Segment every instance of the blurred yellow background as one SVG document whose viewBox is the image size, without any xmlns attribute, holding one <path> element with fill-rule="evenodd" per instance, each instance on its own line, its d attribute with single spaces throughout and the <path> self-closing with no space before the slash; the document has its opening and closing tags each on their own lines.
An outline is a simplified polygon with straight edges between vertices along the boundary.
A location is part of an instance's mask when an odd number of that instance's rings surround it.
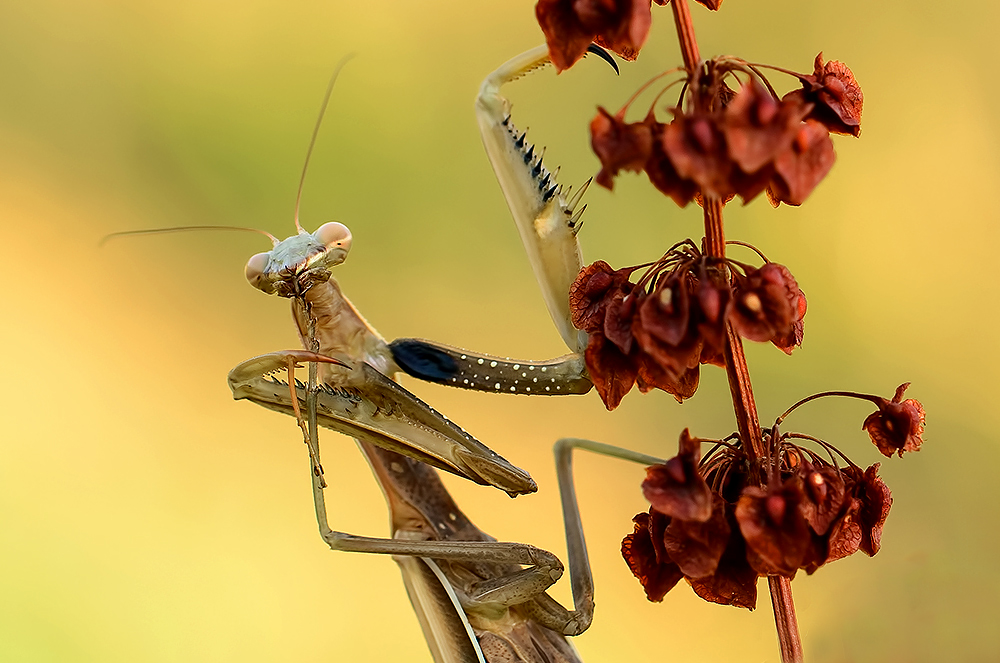
<svg viewBox="0 0 1000 663">
<path fill-rule="evenodd" d="M 333 217 L 351 226 L 355 249 L 336 277 L 368 319 L 387 337 L 421 336 L 505 355 L 541 358 L 565 352 L 543 306 L 480 144 L 471 105 L 481 79 L 506 59 L 542 41 L 530 0 L 479 2 L 170 2 L 0 2 L 0 222 L 5 237 L 0 436 L 0 661 L 430 661 L 393 562 L 385 557 L 331 553 L 317 536 L 310 502 L 305 451 L 292 421 L 230 397 L 225 373 L 245 357 L 297 345 L 286 303 L 250 289 L 241 275 L 245 260 L 268 244 L 251 234 L 202 233 L 122 240 L 97 248 L 109 232 L 186 224 L 248 225 L 287 236 L 303 155 L 328 76 L 343 54 L 357 53 L 337 85 L 306 184 L 302 217 L 310 229 Z M 807 658 L 812 661 L 983 661 L 1000 659 L 995 472 L 1000 456 L 994 381 L 999 368 L 996 274 L 999 93 L 992 70 L 1000 6 L 994 3 L 817 3 L 728 1 L 717 15 L 693 7 L 703 55 L 727 53 L 808 72 L 816 52 L 848 62 L 866 92 L 862 138 L 837 138 L 838 165 L 802 208 L 729 205 L 728 236 L 754 243 L 794 272 L 809 299 L 805 345 L 790 359 L 768 345 L 748 348 L 763 421 L 803 395 L 835 387 L 890 394 L 904 380 L 929 412 L 924 451 L 881 466 L 895 499 L 878 557 L 854 556 L 793 582 Z M 682 427 L 702 436 L 723 436 L 735 429 L 724 374 L 708 366 L 698 395 L 680 407 L 664 394 L 630 395 L 616 412 L 606 413 L 595 394 L 563 400 L 487 396 L 407 381 L 406 385 L 538 480 L 540 493 L 517 499 L 446 477 L 460 503 L 479 526 L 500 539 L 526 541 L 565 556 L 550 447 L 562 435 L 584 436 L 669 457 Z M 639 490 L 642 467 L 579 456 L 577 477 L 597 588 L 595 626 L 575 641 L 585 660 L 766 661 L 778 656 L 765 584 L 755 613 L 705 604 L 681 584 L 660 604 L 649 604 L 618 554 L 633 514 L 647 508 Z M 649 45 L 619 78 L 593 57 L 558 78 L 551 69 L 509 87 L 516 121 L 562 170 L 561 182 L 578 184 L 597 170 L 586 129 L 598 103 L 615 109 L 650 75 L 680 62 L 669 9 L 656 8 Z M 622 177 L 616 191 L 592 190 L 581 240 L 587 262 L 602 258 L 617 266 L 646 261 L 683 236 L 701 236 L 699 209 L 678 210 L 640 177 Z M 334 528 L 367 535 L 387 533 L 383 498 L 351 441 L 327 432 L 323 446 Z M 855 402 L 830 400 L 805 409 L 788 423 L 837 443 L 862 466 L 881 459 L 859 427 L 869 410 Z M 554 593 L 568 601 L 565 578 Z"/>
</svg>

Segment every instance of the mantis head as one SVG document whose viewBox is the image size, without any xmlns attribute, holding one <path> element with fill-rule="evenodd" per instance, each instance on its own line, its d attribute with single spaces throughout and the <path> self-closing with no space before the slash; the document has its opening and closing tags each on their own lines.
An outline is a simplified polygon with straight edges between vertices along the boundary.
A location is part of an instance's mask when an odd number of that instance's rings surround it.
<svg viewBox="0 0 1000 663">
<path fill-rule="evenodd" d="M 336 222 L 327 222 L 312 233 L 301 230 L 298 234 L 276 243 L 271 251 L 255 254 L 247 263 L 245 274 L 251 285 L 264 292 L 290 298 L 300 296 L 314 286 L 328 281 L 331 275 L 330 270 L 344 261 L 351 246 L 352 238 L 350 230 L 343 224 Z"/>
</svg>

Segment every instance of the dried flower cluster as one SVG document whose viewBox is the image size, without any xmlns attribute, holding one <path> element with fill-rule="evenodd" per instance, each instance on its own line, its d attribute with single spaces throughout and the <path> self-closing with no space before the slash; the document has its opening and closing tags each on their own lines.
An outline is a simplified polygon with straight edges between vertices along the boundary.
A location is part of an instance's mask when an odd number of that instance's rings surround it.
<svg viewBox="0 0 1000 663">
<path fill-rule="evenodd" d="M 764 434 L 774 461 L 761 482 L 760 470 L 750 461 L 736 435 L 719 442 L 703 460 L 700 453 L 701 441 L 691 437 L 686 429 L 681 435 L 678 455 L 662 465 L 649 467 L 642 489 L 651 506 L 648 512 L 634 516 L 634 531 L 622 541 L 622 555 L 652 601 L 658 601 L 684 577 L 699 596 L 711 602 L 753 609 L 756 604 L 756 583 L 759 576 L 778 575 L 792 578 L 800 568 L 810 574 L 825 564 L 861 551 L 872 557 L 880 549 L 881 535 L 892 501 L 891 492 L 878 475 L 879 462 L 863 470 L 830 445 L 812 436 L 779 432 L 777 424 Z M 875 402 L 879 409 L 864 421 L 873 441 L 887 456 L 920 448 L 924 411 L 916 400 L 901 401 L 904 384 L 891 402 L 876 396 L 854 395 Z M 794 441 L 810 440 L 821 447 L 830 459 Z M 848 463 L 840 468 L 837 455 Z"/>
<path fill-rule="evenodd" d="M 603 166 L 596 181 L 609 189 L 619 171 L 645 171 L 654 186 L 683 207 L 703 193 L 726 200 L 738 195 L 747 203 L 765 190 L 771 203 L 800 205 L 829 171 L 835 159 L 830 132 L 859 136 L 864 96 L 849 67 L 837 60 L 824 63 L 820 52 L 810 75 L 767 66 L 797 78 L 802 86 L 779 99 L 760 69 L 764 66 L 727 56 L 705 61 L 699 72 L 685 72 L 683 96 L 669 111 L 672 120 L 660 123 L 652 106 L 643 121 L 631 123 L 624 121 L 628 105 L 613 115 L 601 107 L 591 125 L 592 145 Z M 551 58 L 560 71 L 574 65 L 593 41 L 629 60 L 636 58 L 648 35 L 651 22 L 651 0 L 539 0 L 535 13 L 546 38 Z M 701 4 L 716 11 L 722 3 L 705 0 Z M 738 93 L 728 84 L 735 81 Z"/>
<path fill-rule="evenodd" d="M 702 363 L 726 368 L 740 432 L 720 441 L 701 459 L 701 441 L 683 431 L 677 457 L 648 469 L 642 488 L 652 507 L 634 517 L 634 531 L 622 541 L 622 554 L 651 600 L 658 601 L 682 578 L 705 600 L 753 609 L 758 577 L 770 577 L 783 662 L 801 661 L 801 647 L 788 582 L 801 568 L 810 574 L 823 565 L 859 551 L 874 556 L 893 499 L 878 473 L 878 462 L 863 470 L 830 444 L 812 435 L 779 432 L 782 420 L 801 405 L 827 395 L 867 400 L 878 408 L 862 424 L 874 444 L 887 457 L 920 450 L 925 414 L 919 401 L 903 398 L 908 384 L 900 385 L 892 399 L 844 391 L 816 393 L 791 406 L 770 429 L 760 429 L 741 339 L 771 343 L 789 354 L 802 343 L 806 300 L 791 272 L 743 242 L 725 242 L 723 206 L 738 195 L 745 204 L 764 192 L 772 205 L 800 205 L 831 170 L 835 157 L 831 133 L 859 136 L 863 102 L 862 90 L 847 65 L 816 56 L 811 73 L 799 73 L 730 56 L 701 59 L 687 0 L 654 0 L 671 8 L 685 65 L 647 81 L 615 114 L 600 107 L 590 126 L 592 147 L 602 166 L 595 180 L 610 190 L 621 171 L 645 172 L 653 186 L 682 207 L 695 200 L 704 210 L 705 240 L 679 242 L 653 263 L 616 269 L 601 260 L 583 268 L 569 292 L 573 324 L 590 335 L 585 357 L 588 372 L 607 409 L 614 409 L 636 384 L 643 393 L 658 388 L 682 400 L 696 393 Z M 653 0 L 539 0 L 535 10 L 555 65 L 561 72 L 581 58 L 593 41 L 629 60 L 636 58 L 649 33 Z M 663 81 L 640 122 L 626 120 L 630 106 L 657 81 Z M 726 256 L 727 244 L 740 244 L 755 250 L 764 262 L 759 267 L 738 262 Z M 779 72 L 796 78 L 800 87 L 780 95 L 763 72 Z M 679 85 L 675 103 L 661 104 L 663 96 Z M 697 0 L 716 11 L 722 0 Z"/>
<path fill-rule="evenodd" d="M 644 393 L 656 387 L 682 400 L 693 395 L 698 386 L 700 364 L 708 363 L 723 366 L 726 325 L 730 322 L 740 335 L 752 341 L 771 342 L 788 354 L 802 343 L 806 299 L 787 267 L 767 261 L 759 268 L 729 259 L 723 261 L 705 257 L 690 239 L 672 249 L 645 270 L 637 284 L 629 279 L 641 267 L 630 267 L 614 270 L 602 260 L 585 267 L 569 290 L 573 324 L 590 335 L 585 357 L 589 374 L 608 410 L 614 409 L 635 384 Z"/>
<path fill-rule="evenodd" d="M 591 124 L 592 147 L 603 165 L 596 181 L 609 189 L 620 171 L 645 171 L 652 184 L 682 207 L 703 194 L 726 200 L 738 195 L 747 203 L 765 190 L 771 203 L 800 205 L 831 169 L 835 158 L 830 132 L 859 134 L 862 94 L 848 67 L 838 62 L 822 63 L 822 54 L 818 55 L 813 75 L 797 74 L 804 86 L 778 99 L 756 66 L 729 56 L 706 62 L 700 76 L 687 85 L 690 102 L 670 109 L 672 120 L 667 123 L 659 122 L 652 108 L 641 122 L 628 123 L 624 120 L 628 105 L 613 116 L 602 107 Z M 726 82 L 739 71 L 749 78 L 735 93 Z"/>
</svg>

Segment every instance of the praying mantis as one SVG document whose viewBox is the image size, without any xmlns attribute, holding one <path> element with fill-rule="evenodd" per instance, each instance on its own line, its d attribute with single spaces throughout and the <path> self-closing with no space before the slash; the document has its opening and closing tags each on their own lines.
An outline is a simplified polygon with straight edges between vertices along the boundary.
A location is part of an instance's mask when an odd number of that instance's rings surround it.
<svg viewBox="0 0 1000 663">
<path fill-rule="evenodd" d="M 274 352 L 239 363 L 228 375 L 234 396 L 295 417 L 309 451 L 314 504 L 321 537 L 334 550 L 392 555 L 402 571 L 404 583 L 434 659 L 437 663 L 509 661 L 568 663 L 581 660 L 565 637 L 584 632 L 593 619 L 594 591 L 572 477 L 572 450 L 579 448 L 648 465 L 663 460 L 587 440 L 568 438 L 556 442 L 555 453 L 565 524 L 574 608 L 569 610 L 544 593 L 563 573 L 563 565 L 554 554 L 523 543 L 498 542 L 474 526 L 448 494 L 432 467 L 518 496 L 538 489 L 529 474 L 505 460 L 393 380 L 397 372 L 465 389 L 535 395 L 582 394 L 592 388 L 581 354 L 588 339 L 570 323 L 568 289 L 583 265 L 576 235 L 583 207 L 577 208 L 586 186 L 570 199 L 510 120 L 508 101 L 500 95 L 500 86 L 548 63 L 547 48 L 539 47 L 508 61 L 484 80 L 475 107 L 485 148 L 513 216 L 551 317 L 571 353 L 548 361 L 519 361 L 481 354 L 419 339 L 399 339 L 388 344 L 354 307 L 331 276 L 331 270 L 345 260 L 354 239 L 345 225 L 329 221 L 310 234 L 299 225 L 296 203 L 297 234 L 250 258 L 245 275 L 255 288 L 290 299 L 303 349 Z M 332 530 L 328 520 L 318 436 L 320 426 L 354 437 L 384 492 L 390 512 L 393 538 L 362 537 Z M 299 364 L 309 364 L 309 382 L 297 382 L 293 372 Z M 306 159 L 306 167 L 319 127 L 317 123 Z M 592 51 L 611 61 L 608 55 L 594 46 Z"/>
</svg>

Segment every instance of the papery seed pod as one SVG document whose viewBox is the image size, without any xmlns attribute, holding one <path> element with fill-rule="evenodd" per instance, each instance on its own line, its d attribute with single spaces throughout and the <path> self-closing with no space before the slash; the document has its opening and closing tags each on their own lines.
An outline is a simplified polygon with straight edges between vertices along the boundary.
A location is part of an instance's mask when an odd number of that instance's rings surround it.
<svg viewBox="0 0 1000 663">
<path fill-rule="evenodd" d="M 551 59 L 557 70 L 562 71 L 570 67 L 584 55 L 589 45 L 594 41 L 628 60 L 634 60 L 647 38 L 651 22 L 651 0 L 539 0 L 535 8 L 536 17 L 545 36 Z"/>
<path fill-rule="evenodd" d="M 878 410 L 867 417 L 862 426 L 869 434 L 872 441 L 885 456 L 890 457 L 896 452 L 901 458 L 903 453 L 919 450 L 923 442 L 922 437 L 926 415 L 920 402 L 913 399 L 903 400 L 903 396 L 910 383 L 905 383 L 898 387 L 892 400 L 879 399 Z"/>
<path fill-rule="evenodd" d="M 651 127 L 647 122 L 625 123 L 622 114 L 612 116 L 602 107 L 598 107 L 598 114 L 590 124 L 592 149 L 601 162 L 602 167 L 595 179 L 597 183 L 609 189 L 613 189 L 614 177 L 622 170 L 637 172 L 641 171 L 651 156 L 653 136 Z"/>
</svg>

